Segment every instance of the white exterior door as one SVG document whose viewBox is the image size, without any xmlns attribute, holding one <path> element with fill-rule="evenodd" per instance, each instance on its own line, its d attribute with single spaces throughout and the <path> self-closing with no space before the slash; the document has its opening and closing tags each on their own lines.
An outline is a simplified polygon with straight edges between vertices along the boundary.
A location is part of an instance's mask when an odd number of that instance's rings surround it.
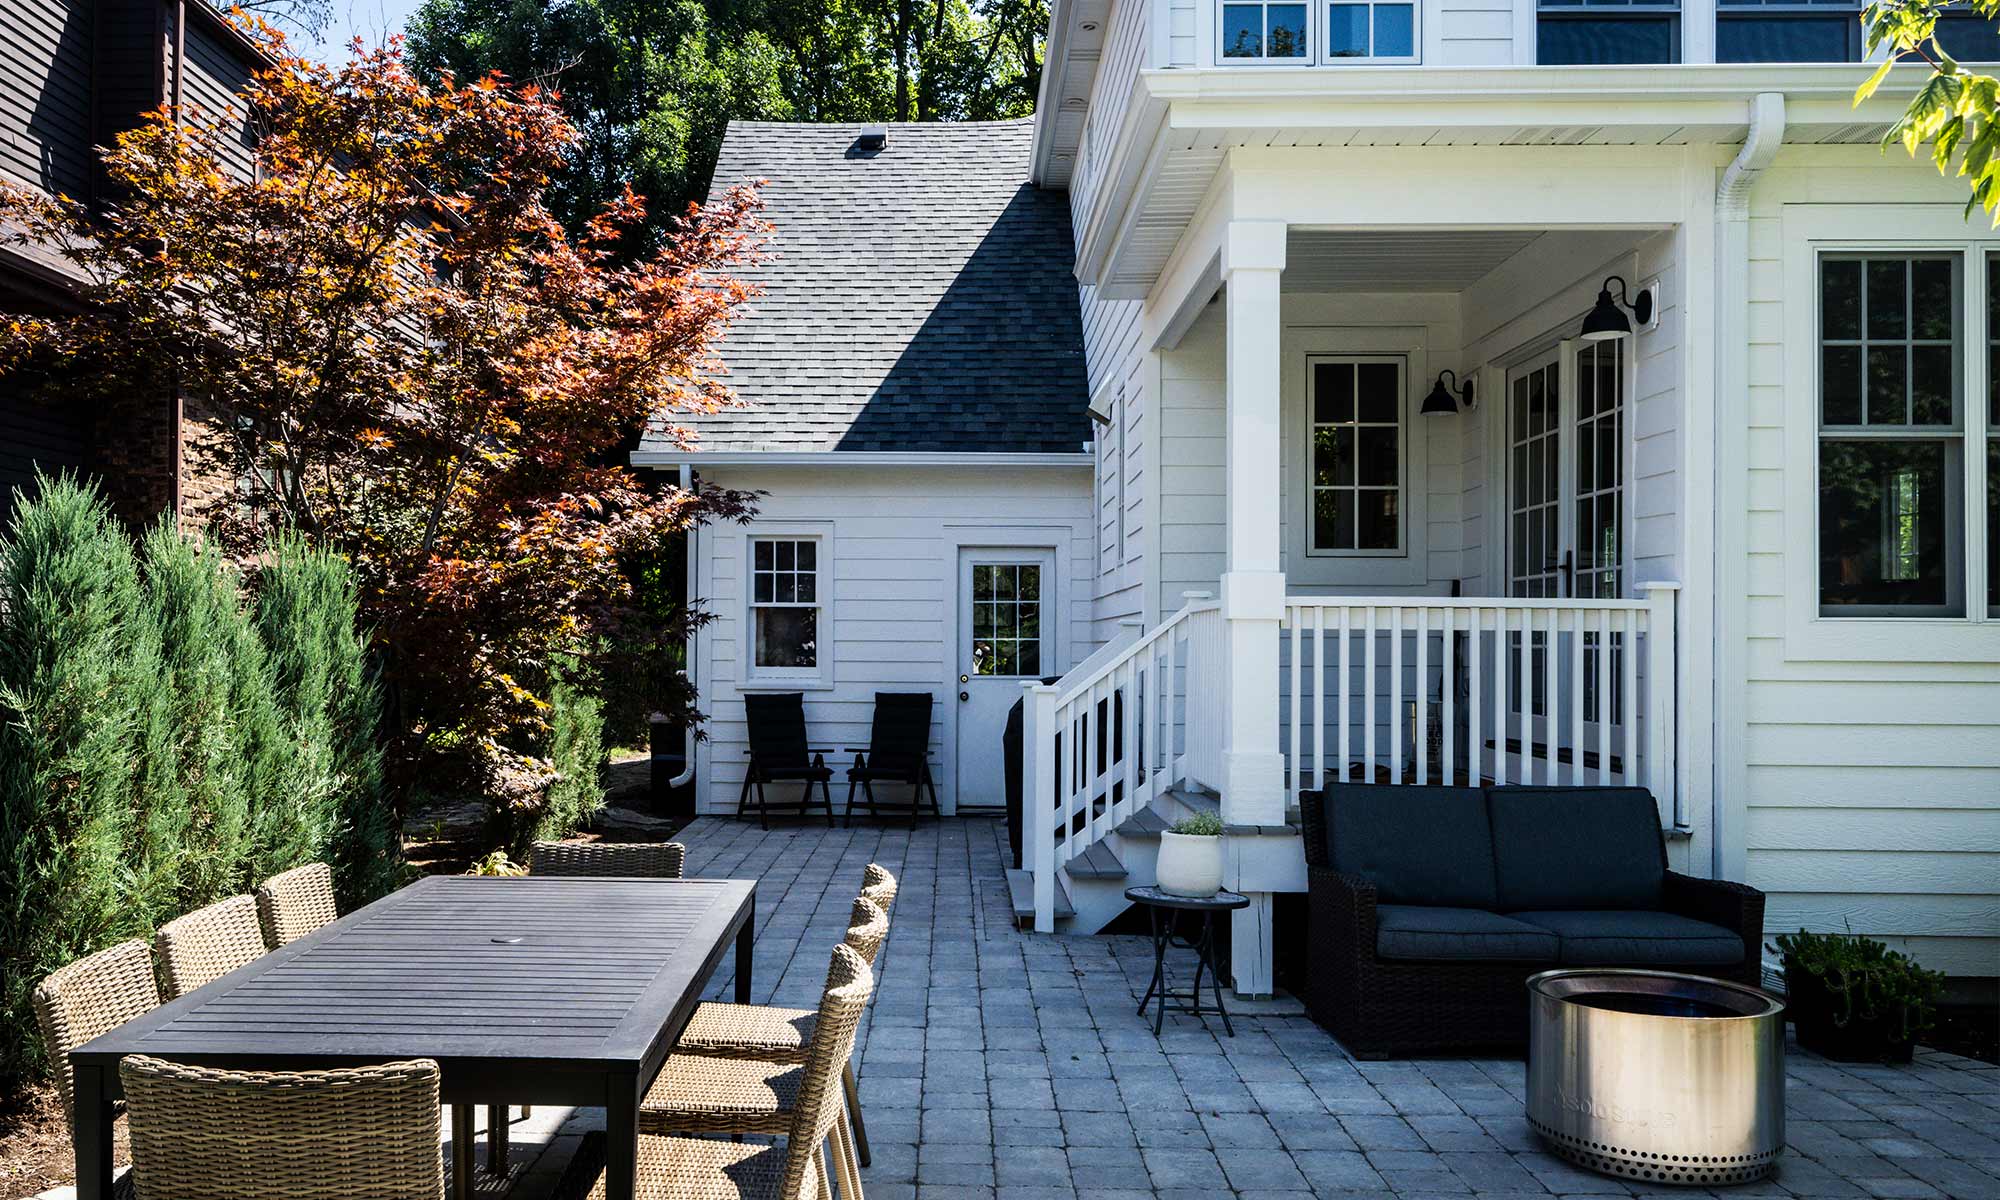
<svg viewBox="0 0 2000 1200">
<path fill-rule="evenodd" d="M 955 795 L 946 798 L 947 808 L 955 812 L 957 805 L 1002 807 L 1006 803 L 1002 739 L 1009 709 L 1023 694 L 1022 683 L 1061 673 L 1054 661 L 1053 623 L 1057 609 L 1053 550 L 1039 548 L 963 549 L 959 553 L 957 642 Z"/>
<path fill-rule="evenodd" d="M 1609 598 L 1623 595 L 1626 565 L 1625 502 L 1626 360 L 1623 340 L 1567 342 L 1509 372 L 1507 398 L 1506 579 L 1510 598 Z M 1553 751 L 1573 763 L 1572 774 L 1581 777 L 1571 756 L 1569 712 L 1560 713 L 1551 739 L 1548 706 L 1551 669 L 1559 681 L 1574 678 L 1575 635 L 1565 635 L 1551 648 L 1545 633 L 1530 634 L 1526 679 L 1517 670 L 1509 676 L 1510 735 L 1518 739 L 1517 753 L 1532 751 L 1538 759 Z M 1586 747 L 1598 744 L 1598 635 L 1586 634 L 1582 640 Z M 1615 682 L 1623 678 L 1623 647 L 1614 643 L 1609 675 L 1615 684 L 1603 707 L 1615 728 L 1622 723 L 1624 705 Z M 1512 634 L 1507 645 L 1511 663 L 1519 663 L 1520 634 Z M 1524 713 L 1530 722 L 1527 737 L 1521 731 Z"/>
</svg>

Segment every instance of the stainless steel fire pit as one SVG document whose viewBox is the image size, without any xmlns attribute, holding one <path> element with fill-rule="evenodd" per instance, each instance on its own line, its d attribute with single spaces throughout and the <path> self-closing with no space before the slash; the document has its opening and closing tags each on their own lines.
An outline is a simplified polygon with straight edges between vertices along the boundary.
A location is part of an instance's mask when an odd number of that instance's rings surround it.
<svg viewBox="0 0 2000 1200">
<path fill-rule="evenodd" d="M 1622 969 L 1568 969 L 1543 972 L 1528 979 L 1531 1011 L 1527 1109 L 1530 1123 L 1561 1157 L 1593 1170 L 1644 1182 L 1710 1186 L 1759 1180 L 1774 1170 L 1785 1139 L 1782 1003 L 1748 987 L 1690 975 Z"/>
</svg>

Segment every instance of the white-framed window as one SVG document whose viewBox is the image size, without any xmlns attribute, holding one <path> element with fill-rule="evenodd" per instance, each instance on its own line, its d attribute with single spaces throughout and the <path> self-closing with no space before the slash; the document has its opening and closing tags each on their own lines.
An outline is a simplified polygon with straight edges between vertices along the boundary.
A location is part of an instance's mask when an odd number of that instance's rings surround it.
<svg viewBox="0 0 2000 1200">
<path fill-rule="evenodd" d="M 1412 0 L 1315 0 L 1306 4 L 1288 0 L 1218 0 L 1216 58 L 1223 65 L 1254 64 L 1325 65 L 1343 63 L 1415 63 L 1420 61 L 1419 6 Z"/>
<path fill-rule="evenodd" d="M 1537 0 L 1536 62 L 1543 65 L 1664 64 L 1680 61 L 1680 0 Z"/>
<path fill-rule="evenodd" d="M 1218 59 L 1233 63 L 1258 62 L 1305 63 L 1310 61 L 1312 51 L 1309 36 L 1309 5 L 1291 0 L 1224 0 L 1219 7 Z"/>
<path fill-rule="evenodd" d="M 1718 0 L 1715 61 L 1722 63 L 1788 62 L 1854 62 L 1864 58 L 1858 0 Z"/>
<path fill-rule="evenodd" d="M 1821 616 L 1957 617 L 1967 612 L 1966 510 L 1969 406 L 1964 385 L 1968 324 L 1980 328 L 1979 341 L 1992 345 L 1992 310 L 1967 314 L 1963 300 L 1966 256 L 1956 252 L 1823 252 L 1818 260 L 1817 602 Z"/>
<path fill-rule="evenodd" d="M 1350 0 L 1336 0 L 1324 6 L 1325 33 L 1320 50 L 1328 61 L 1368 60 L 1379 62 L 1418 62 L 1417 5 L 1407 2 L 1354 2 Z"/>
<path fill-rule="evenodd" d="M 775 531 L 748 537 L 747 579 L 748 678 L 752 680 L 819 681 L 830 674 L 830 626 L 826 611 L 830 573 L 824 536 L 814 533 Z"/>
<path fill-rule="evenodd" d="M 1407 363 L 1402 356 L 1315 356 L 1309 360 L 1307 397 L 1310 486 L 1308 553 L 1314 555 L 1401 555 L 1406 553 L 1404 510 L 1407 450 Z"/>
</svg>

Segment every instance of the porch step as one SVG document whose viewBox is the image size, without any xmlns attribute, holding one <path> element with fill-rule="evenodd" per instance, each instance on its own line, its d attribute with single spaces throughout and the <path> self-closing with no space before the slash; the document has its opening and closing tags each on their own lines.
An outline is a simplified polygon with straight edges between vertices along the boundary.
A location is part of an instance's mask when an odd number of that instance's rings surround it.
<svg viewBox="0 0 2000 1200">
<path fill-rule="evenodd" d="M 1032 872 L 1024 869 L 1010 868 L 1006 873 L 1012 908 L 1017 920 L 1032 919 L 1034 914 L 1034 885 Z M 1076 910 L 1058 876 L 1054 906 L 1056 919 L 1075 917 Z"/>
<path fill-rule="evenodd" d="M 1110 848 L 1101 841 L 1091 845 L 1067 862 L 1066 869 L 1071 878 L 1124 879 L 1128 873 L 1124 865 Z"/>
<path fill-rule="evenodd" d="M 1167 797 L 1178 802 L 1191 812 L 1205 812 L 1220 817 L 1220 802 L 1218 797 L 1202 792 L 1179 789 L 1172 789 L 1165 793 Z"/>
<path fill-rule="evenodd" d="M 1170 829 L 1171 823 L 1149 807 L 1140 809 L 1115 829 L 1118 834 L 1127 838 L 1157 838 L 1161 833 Z"/>
</svg>

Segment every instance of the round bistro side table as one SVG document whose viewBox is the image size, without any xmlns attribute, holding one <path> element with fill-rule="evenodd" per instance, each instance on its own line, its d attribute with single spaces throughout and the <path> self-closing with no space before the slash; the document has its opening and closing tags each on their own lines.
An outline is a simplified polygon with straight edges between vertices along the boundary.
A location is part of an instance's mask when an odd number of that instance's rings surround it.
<svg viewBox="0 0 2000 1200">
<path fill-rule="evenodd" d="M 1189 911 L 1200 915 L 1200 931 L 1196 940 L 1179 939 L 1179 944 L 1196 950 L 1197 960 L 1193 984 L 1184 1003 L 1180 996 L 1171 996 L 1178 1011 L 1200 1018 L 1205 1010 L 1199 995 L 1204 968 L 1210 975 L 1214 1003 L 1212 1011 L 1222 1017 L 1227 1035 L 1235 1036 L 1220 993 L 1220 969 L 1215 961 L 1214 922 L 1217 914 L 1249 906 L 1248 896 L 1223 890 L 1208 896 L 1185 896 L 1165 892 L 1152 885 L 1125 889 L 1125 898 L 1146 908 L 1150 920 L 1154 954 L 1154 971 L 1146 993 L 1137 1010 L 1141 1017 L 1157 994 L 1159 1002 L 1154 1024 L 1156 1037 L 1161 1033 L 1170 995 L 1163 972 L 1166 951 L 1175 941 L 1180 915 Z"/>
</svg>

